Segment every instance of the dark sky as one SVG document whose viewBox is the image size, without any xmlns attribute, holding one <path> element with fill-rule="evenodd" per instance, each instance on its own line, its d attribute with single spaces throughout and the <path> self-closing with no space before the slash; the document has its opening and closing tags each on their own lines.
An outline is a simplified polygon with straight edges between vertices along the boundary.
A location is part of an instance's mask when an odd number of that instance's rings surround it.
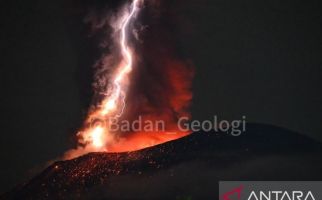
<svg viewBox="0 0 322 200">
<path fill-rule="evenodd" d="M 322 78 L 322 22 L 321 9 L 317 0 L 307 1 L 294 0 L 284 1 L 275 0 L 269 1 L 249 0 L 245 1 L 229 0 L 180 0 L 176 1 L 166 1 L 175 17 L 169 20 L 174 24 L 173 37 L 177 38 L 180 53 L 194 63 L 196 70 L 193 92 L 194 98 L 192 109 L 193 119 L 208 119 L 215 115 L 227 119 L 240 119 L 243 115 L 247 116 L 247 121 L 265 123 L 281 126 L 322 140 Z M 16 2 L 1 2 L 1 29 L 0 33 L 1 63 L 1 145 L 0 192 L 8 190 L 19 180 L 33 173 L 46 162 L 59 156 L 73 145 L 75 141 L 73 137 L 80 126 L 91 98 L 92 65 L 98 57 L 97 41 L 87 37 L 88 33 L 83 21 L 86 2 L 81 4 L 67 1 L 48 1 L 35 0 Z"/>
</svg>

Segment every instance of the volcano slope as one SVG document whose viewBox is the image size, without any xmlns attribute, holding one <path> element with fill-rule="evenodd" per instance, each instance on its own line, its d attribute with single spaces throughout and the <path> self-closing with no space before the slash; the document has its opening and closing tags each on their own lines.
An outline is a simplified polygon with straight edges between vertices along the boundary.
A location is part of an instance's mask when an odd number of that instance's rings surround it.
<svg viewBox="0 0 322 200">
<path fill-rule="evenodd" d="M 256 124 L 247 124 L 247 131 L 236 137 L 220 132 L 197 132 L 180 139 L 138 151 L 125 153 L 91 153 L 72 160 L 56 162 L 28 182 L 3 195 L 2 199 L 218 199 L 218 181 L 225 180 L 262 180 L 279 181 L 322 180 L 322 144 L 297 133 L 273 126 Z"/>
</svg>

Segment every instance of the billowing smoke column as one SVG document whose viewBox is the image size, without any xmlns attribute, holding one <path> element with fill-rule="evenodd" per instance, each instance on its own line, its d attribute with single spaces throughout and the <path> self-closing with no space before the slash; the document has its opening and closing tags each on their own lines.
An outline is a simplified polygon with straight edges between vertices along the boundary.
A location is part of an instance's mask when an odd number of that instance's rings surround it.
<svg viewBox="0 0 322 200">
<path fill-rule="evenodd" d="M 127 34 L 129 25 L 139 10 L 138 5 L 141 0 L 133 0 L 130 11 L 125 13 L 121 18 L 120 23 L 116 28 L 120 33 L 119 41 L 119 45 L 121 52 L 122 58 L 116 70 L 114 77 L 112 78 L 111 87 L 107 88 L 106 93 L 104 96 L 103 101 L 94 112 L 90 114 L 89 118 L 90 127 L 82 132 L 78 133 L 81 139 L 80 142 L 85 144 L 88 148 L 101 151 L 107 149 L 104 149 L 107 141 L 112 138 L 107 138 L 109 135 L 108 129 L 107 131 L 105 124 L 96 124 L 92 121 L 95 120 L 102 119 L 102 121 L 106 121 L 106 118 L 114 117 L 120 117 L 123 112 L 125 107 L 126 91 L 126 83 L 129 74 L 132 70 L 133 64 L 133 53 L 128 44 Z"/>
<path fill-rule="evenodd" d="M 180 117 L 189 116 L 188 108 L 192 95 L 190 90 L 193 73 L 189 64 L 173 57 L 171 48 L 162 46 L 167 45 L 160 34 L 158 39 L 151 37 L 144 38 L 144 42 L 137 45 L 133 44 L 133 40 L 140 42 L 138 33 L 145 30 L 144 25 L 139 28 L 134 28 L 135 20 L 142 8 L 143 0 L 133 0 L 131 4 L 126 6 L 116 17 L 112 17 L 110 24 L 113 30 L 112 38 L 114 45 L 109 45 L 110 53 L 104 54 L 98 63 L 94 86 L 95 94 L 94 98 L 95 104 L 90 110 L 83 128 L 77 135 L 79 139 L 79 145 L 77 149 L 67 152 L 65 157 L 70 158 L 78 156 L 85 153 L 101 151 L 112 152 L 131 151 L 140 149 L 151 146 L 182 137 L 189 133 L 179 131 L 176 123 Z M 148 120 L 152 121 L 161 120 L 166 123 L 166 129 L 160 132 L 150 131 L 137 131 L 115 132 L 110 131 L 106 123 L 111 119 L 125 119 L 128 121 L 135 121 L 139 115 L 142 121 Z M 153 27 L 151 27 L 151 33 L 158 35 L 157 31 L 153 31 Z M 138 56 L 138 52 L 143 55 Z M 93 26 L 99 26 L 97 23 Z"/>
</svg>

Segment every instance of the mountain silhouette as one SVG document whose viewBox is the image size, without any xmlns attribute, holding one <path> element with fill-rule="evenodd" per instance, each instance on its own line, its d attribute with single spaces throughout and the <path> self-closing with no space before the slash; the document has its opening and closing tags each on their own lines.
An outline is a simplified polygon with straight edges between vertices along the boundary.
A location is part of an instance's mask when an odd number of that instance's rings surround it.
<svg viewBox="0 0 322 200">
<path fill-rule="evenodd" d="M 239 136 L 232 136 L 224 132 L 196 132 L 182 138 L 138 151 L 122 153 L 92 153 L 70 160 L 56 162 L 28 182 L 17 187 L 3 195 L 2 199 L 218 199 L 218 182 L 226 180 L 233 181 L 241 181 L 245 180 L 256 181 L 313 181 L 322 179 L 322 144 L 303 135 L 278 127 L 260 124 L 247 124 L 246 131 Z"/>
</svg>

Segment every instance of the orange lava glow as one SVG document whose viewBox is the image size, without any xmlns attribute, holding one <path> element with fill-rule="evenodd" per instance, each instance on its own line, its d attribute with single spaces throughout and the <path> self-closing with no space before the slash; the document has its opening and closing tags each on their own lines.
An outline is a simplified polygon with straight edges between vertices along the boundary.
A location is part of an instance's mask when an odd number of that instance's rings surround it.
<svg viewBox="0 0 322 200">
<path fill-rule="evenodd" d="M 157 145 L 183 137 L 189 135 L 189 133 L 187 132 L 163 132 L 157 133 L 141 132 L 137 132 L 134 134 L 132 134 L 123 139 L 122 138 L 116 143 L 109 146 L 109 152 L 123 152 L 134 151 L 146 148 Z"/>
</svg>

